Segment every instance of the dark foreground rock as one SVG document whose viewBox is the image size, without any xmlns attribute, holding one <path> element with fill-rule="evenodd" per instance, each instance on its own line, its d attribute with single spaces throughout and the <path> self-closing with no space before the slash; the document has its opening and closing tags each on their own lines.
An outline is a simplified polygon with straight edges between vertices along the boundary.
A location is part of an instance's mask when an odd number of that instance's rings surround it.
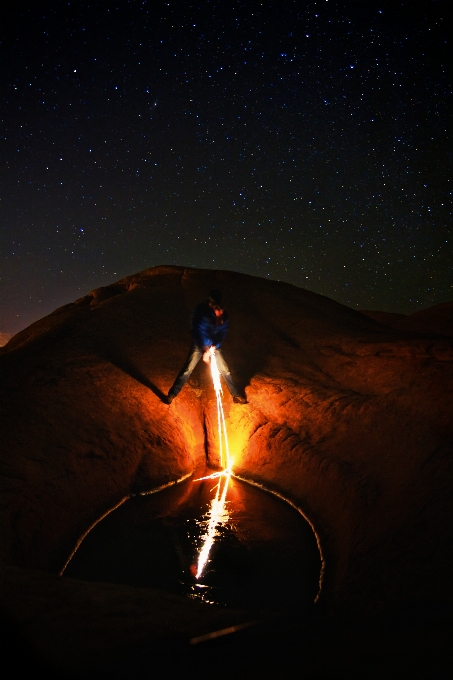
<svg viewBox="0 0 453 680">
<path fill-rule="evenodd" d="M 186 644 L 188 637 L 248 620 L 257 613 L 221 611 L 154 591 L 65 580 L 57 576 L 83 532 L 128 495 L 178 479 L 205 462 L 218 463 L 213 390 L 202 365 L 170 407 L 162 400 L 185 358 L 190 340 L 187 321 L 192 307 L 213 287 L 222 288 L 232 327 L 223 351 L 233 374 L 247 393 L 248 405 L 233 404 L 228 394 L 224 398 L 236 472 L 281 493 L 302 509 L 316 530 L 324 563 L 322 590 L 315 607 L 311 670 L 323 677 L 363 677 L 363 667 L 376 656 L 375 639 L 383 650 L 392 648 L 388 630 L 398 630 L 399 648 L 425 649 L 442 659 L 444 634 L 451 626 L 453 552 L 451 547 L 453 452 L 453 340 L 440 332 L 439 309 L 435 313 L 435 335 L 424 328 L 397 330 L 318 295 L 284 284 L 227 272 L 157 267 L 120 281 L 60 309 L 13 337 L 0 352 L 1 372 L 2 511 L 3 607 L 5 620 L 44 661 L 69 671 L 62 658 L 73 658 L 73 641 L 81 652 L 72 666 L 77 677 L 87 677 L 126 647 L 142 659 L 145 637 L 154 646 Z M 381 658 L 381 666 L 366 677 L 383 677 L 386 660 Z M 124 646 L 118 644 L 122 627 L 126 632 Z M 365 630 L 377 630 L 364 642 Z"/>
</svg>

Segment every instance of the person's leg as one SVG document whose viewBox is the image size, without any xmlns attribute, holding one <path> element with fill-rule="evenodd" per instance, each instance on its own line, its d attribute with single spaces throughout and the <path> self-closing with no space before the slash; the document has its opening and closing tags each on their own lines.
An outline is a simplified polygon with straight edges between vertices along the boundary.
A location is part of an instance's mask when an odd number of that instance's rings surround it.
<svg viewBox="0 0 453 680">
<path fill-rule="evenodd" d="M 236 385 L 230 372 L 227 364 L 220 350 L 216 348 L 215 354 L 219 371 L 224 379 L 227 385 L 228 389 L 230 393 L 233 397 L 240 397 L 240 392 Z"/>
<path fill-rule="evenodd" d="M 202 351 L 194 344 L 190 349 L 186 360 L 180 372 L 174 382 L 168 393 L 168 396 L 171 400 L 177 396 L 195 368 L 202 356 Z"/>
</svg>

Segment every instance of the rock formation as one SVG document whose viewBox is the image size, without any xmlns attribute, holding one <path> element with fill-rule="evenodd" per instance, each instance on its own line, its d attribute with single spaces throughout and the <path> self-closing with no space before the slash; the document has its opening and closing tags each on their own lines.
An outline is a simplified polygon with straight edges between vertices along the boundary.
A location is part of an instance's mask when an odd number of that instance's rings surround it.
<svg viewBox="0 0 453 680">
<path fill-rule="evenodd" d="M 453 337 L 453 302 L 445 302 L 409 315 L 391 313 L 379 311 L 375 311 L 363 310 L 362 313 L 384 325 L 387 325 L 396 330 L 409 331 Z"/>
<path fill-rule="evenodd" d="M 2 414 L 2 555 L 6 584 L 3 608 L 37 650 L 58 665 L 64 665 L 43 638 L 57 628 L 59 617 L 79 629 L 88 599 L 104 623 L 118 610 L 129 640 L 137 618 L 162 618 L 164 624 L 149 624 L 156 640 L 173 630 L 207 631 L 248 618 L 239 612 L 209 612 L 194 603 L 184 604 L 178 625 L 174 619 L 175 598 L 147 591 L 128 607 L 129 590 L 120 586 L 99 587 L 56 577 L 81 535 L 101 516 L 127 496 L 177 479 L 207 460 L 216 464 L 214 395 L 206 372 L 200 367 L 170 407 L 162 401 L 186 355 L 190 340 L 188 321 L 191 308 L 213 287 L 222 289 L 232 326 L 223 349 L 232 373 L 247 393 L 248 405 L 233 404 L 228 394 L 224 397 L 236 472 L 282 494 L 304 510 L 318 536 L 325 566 L 321 594 L 315 608 L 317 626 L 363 626 L 420 621 L 422 626 L 451 625 L 453 555 L 451 546 L 452 488 L 453 342 L 441 322 L 442 312 L 451 313 L 451 303 L 418 313 L 424 327 L 405 316 L 393 322 L 351 310 L 327 298 L 289 285 L 229 272 L 161 266 L 133 275 L 66 305 L 13 337 L 0 351 Z M 119 628 L 111 627 L 109 649 L 116 648 Z M 429 331 L 429 319 L 436 317 L 435 335 Z M 135 645 L 145 644 L 139 631 Z"/>
</svg>

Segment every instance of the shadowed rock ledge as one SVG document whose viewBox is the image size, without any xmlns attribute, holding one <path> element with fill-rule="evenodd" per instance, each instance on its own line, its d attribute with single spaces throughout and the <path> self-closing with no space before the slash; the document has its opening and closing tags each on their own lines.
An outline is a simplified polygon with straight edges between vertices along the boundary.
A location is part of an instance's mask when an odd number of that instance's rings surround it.
<svg viewBox="0 0 453 680">
<path fill-rule="evenodd" d="M 188 322 L 191 308 L 214 286 L 222 289 L 232 326 L 223 351 L 233 374 L 248 396 L 247 406 L 233 404 L 226 393 L 225 402 L 236 472 L 283 494 L 303 510 L 315 528 L 325 562 L 322 590 L 315 607 L 317 626 L 373 626 L 419 621 L 421 627 L 451 626 L 453 553 L 451 548 L 452 488 L 453 341 L 435 314 L 443 335 L 434 335 L 417 320 L 417 330 L 390 327 L 324 297 L 289 285 L 228 272 L 161 266 L 133 275 L 66 305 L 13 337 L 0 351 L 2 415 L 1 540 L 4 582 L 3 610 L 41 653 L 59 664 L 39 635 L 40 621 L 45 619 L 49 636 L 60 615 L 65 621 L 81 608 L 73 603 L 86 599 L 96 612 L 97 586 L 56 577 L 80 537 L 94 521 L 127 496 L 179 478 L 207 460 L 216 464 L 214 393 L 202 366 L 170 407 L 162 401 L 186 355 L 190 340 Z M 152 608 L 163 619 L 175 606 L 175 598 L 149 590 L 128 609 L 127 587 L 106 585 L 99 628 L 121 601 L 122 628 L 134 629 L 134 622 Z M 191 602 L 183 604 L 178 625 L 150 626 L 151 636 L 195 634 L 246 619 L 249 613 L 208 610 Z M 119 628 L 105 645 L 113 649 Z"/>
</svg>

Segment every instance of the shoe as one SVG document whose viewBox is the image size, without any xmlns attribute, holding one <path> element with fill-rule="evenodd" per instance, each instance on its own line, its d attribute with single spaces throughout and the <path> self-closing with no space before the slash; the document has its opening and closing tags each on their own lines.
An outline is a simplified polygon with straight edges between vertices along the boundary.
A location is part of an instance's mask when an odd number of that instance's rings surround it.
<svg viewBox="0 0 453 680">
<path fill-rule="evenodd" d="M 237 395 L 233 397 L 233 402 L 235 403 L 242 404 L 246 404 L 248 403 L 246 397 L 241 395 Z"/>
<path fill-rule="evenodd" d="M 169 406 L 175 398 L 175 395 L 169 393 L 166 397 L 166 402 Z"/>
</svg>

